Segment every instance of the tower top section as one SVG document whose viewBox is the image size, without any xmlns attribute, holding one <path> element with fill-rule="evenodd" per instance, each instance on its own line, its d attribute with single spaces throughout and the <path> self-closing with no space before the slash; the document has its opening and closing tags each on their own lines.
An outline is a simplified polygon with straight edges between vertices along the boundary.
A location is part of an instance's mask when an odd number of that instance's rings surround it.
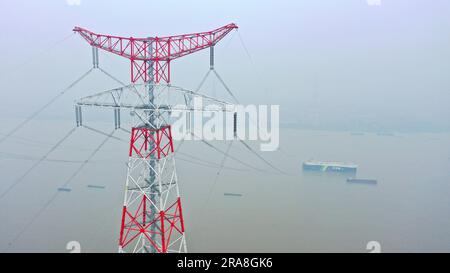
<svg viewBox="0 0 450 273">
<path fill-rule="evenodd" d="M 234 29 L 238 28 L 237 24 L 232 23 L 210 31 L 162 37 L 152 37 L 144 38 L 124 37 L 102 34 L 98 34 L 80 27 L 74 27 L 73 31 L 79 34 L 92 46 L 109 52 L 130 59 L 131 63 L 131 82 L 143 81 L 147 82 L 151 81 L 157 83 L 164 81 L 170 84 L 170 61 L 216 45 L 224 37 Z"/>
</svg>

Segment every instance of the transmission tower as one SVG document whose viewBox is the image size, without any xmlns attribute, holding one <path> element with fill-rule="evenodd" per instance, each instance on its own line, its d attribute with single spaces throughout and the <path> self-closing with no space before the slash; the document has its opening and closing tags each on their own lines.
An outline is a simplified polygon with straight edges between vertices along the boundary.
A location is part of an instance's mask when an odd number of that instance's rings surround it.
<svg viewBox="0 0 450 273">
<path fill-rule="evenodd" d="M 210 47 L 211 70 L 213 70 L 214 47 L 220 40 L 238 26 L 229 24 L 213 31 L 164 37 L 130 38 L 98 34 L 76 26 L 73 30 L 79 34 L 92 46 L 94 67 L 98 67 L 98 48 L 129 59 L 131 63 L 131 84 L 79 99 L 75 102 L 76 126 L 82 126 L 82 107 L 91 106 L 95 107 L 112 108 L 114 112 L 115 128 L 125 130 L 121 128 L 121 109 L 129 110 L 132 117 L 132 123 L 126 183 L 119 242 L 119 252 L 148 252 L 152 253 L 187 252 L 184 221 L 175 163 L 173 138 L 170 123 L 170 113 L 174 111 L 212 111 L 207 106 L 211 104 L 218 106 L 217 111 L 229 111 L 228 103 L 195 92 L 170 85 L 171 61 Z M 203 104 L 201 108 L 195 108 L 193 102 L 197 98 L 202 98 Z"/>
</svg>

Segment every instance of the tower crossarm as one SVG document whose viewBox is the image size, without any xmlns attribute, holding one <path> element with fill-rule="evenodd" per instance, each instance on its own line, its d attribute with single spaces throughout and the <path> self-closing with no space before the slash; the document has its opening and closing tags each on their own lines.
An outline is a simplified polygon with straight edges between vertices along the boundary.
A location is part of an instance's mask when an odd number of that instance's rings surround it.
<svg viewBox="0 0 450 273">
<path fill-rule="evenodd" d="M 92 46 L 132 60 L 131 61 L 131 82 L 134 83 L 141 80 L 145 82 L 150 81 L 154 81 L 158 83 L 162 80 L 168 83 L 170 82 L 170 61 L 215 45 L 223 38 L 234 29 L 238 28 L 236 24 L 231 23 L 211 31 L 179 35 L 162 37 L 151 37 L 145 38 L 123 37 L 110 35 L 98 34 L 80 27 L 74 27 L 73 31 L 78 33 Z"/>
<path fill-rule="evenodd" d="M 229 24 L 211 31 L 196 33 L 172 36 L 157 38 L 159 37 L 154 38 L 155 42 L 155 49 L 153 58 L 155 61 L 162 60 L 172 60 L 198 51 L 213 46 L 234 29 L 239 28 L 233 23 Z"/>
<path fill-rule="evenodd" d="M 151 61 L 163 61 L 172 60 L 215 45 L 230 32 L 238 27 L 234 22 L 211 31 L 187 34 L 171 36 L 143 38 L 123 37 L 110 35 L 98 34 L 80 27 L 75 27 L 73 30 L 81 35 L 90 45 L 129 59 Z M 154 47 L 151 53 L 149 45 L 154 42 Z"/>
<path fill-rule="evenodd" d="M 153 86 L 155 99 L 154 104 L 148 105 L 148 93 L 141 91 L 149 88 L 149 84 L 138 84 L 136 85 L 130 85 L 105 91 L 92 95 L 81 98 L 75 101 L 75 105 L 82 106 L 89 106 L 105 108 L 125 108 L 132 109 L 153 110 L 162 112 L 181 111 L 221 112 L 235 112 L 235 106 L 228 102 L 221 100 L 196 92 L 179 87 L 158 84 Z M 194 101 L 201 101 L 201 105 L 195 105 Z"/>
<path fill-rule="evenodd" d="M 91 46 L 96 47 L 101 49 L 124 57 L 129 59 L 140 60 L 148 60 L 151 58 L 145 54 L 149 52 L 148 51 L 148 45 L 152 38 L 137 38 L 129 37 L 129 38 L 117 36 L 110 35 L 98 34 L 83 28 L 75 26 L 73 31 L 79 33 Z"/>
</svg>

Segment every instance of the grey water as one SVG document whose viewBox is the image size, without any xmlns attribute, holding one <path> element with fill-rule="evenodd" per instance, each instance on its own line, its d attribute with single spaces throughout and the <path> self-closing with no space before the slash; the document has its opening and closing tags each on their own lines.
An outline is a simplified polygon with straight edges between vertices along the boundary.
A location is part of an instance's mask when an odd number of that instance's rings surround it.
<svg viewBox="0 0 450 273">
<path fill-rule="evenodd" d="M 379 241 L 384 252 L 416 251 L 433 252 L 450 252 L 450 133 L 397 134 L 388 136 L 371 133 L 356 136 L 350 132 L 318 131 L 281 128 L 280 151 L 261 153 L 266 159 L 284 170 L 285 174 L 276 173 L 250 153 L 238 142 L 232 144 L 231 154 L 267 172 L 257 172 L 227 158 L 225 166 L 214 185 L 218 168 L 195 164 L 187 155 L 220 164 L 223 156 L 200 142 L 184 141 L 177 157 L 177 167 L 186 225 L 188 252 L 368 252 L 365 247 L 369 241 Z M 114 135 L 123 141 L 111 138 L 83 169 L 71 179 L 76 169 L 103 140 L 104 136 L 80 127 L 62 146 L 49 155 L 48 159 L 63 159 L 68 161 L 44 161 L 21 180 L 17 181 L 35 162 L 28 158 L 39 158 L 74 125 L 69 122 L 51 120 L 34 123 L 0 144 L 0 152 L 25 156 L 0 158 L 0 192 L 7 190 L 13 183 L 18 182 L 0 201 L 0 252 L 68 252 L 65 245 L 72 240 L 80 242 L 82 252 L 116 252 L 127 160 L 128 134 L 118 130 Z M 301 163 L 309 159 L 355 162 L 359 165 L 357 177 L 375 178 L 378 183 L 374 186 L 347 183 L 345 174 L 302 173 Z M 106 133 L 112 130 L 110 124 L 94 124 Z M 234 198 L 224 196 L 224 192 L 239 193 L 242 197 Z M 102 185 L 102 190 L 92 190 L 89 185 Z M 18 121 L 4 121 L 5 129 Z M 227 143 L 212 142 L 224 150 Z M 72 191 L 57 192 L 64 185 Z M 255 149 L 260 145 L 252 142 Z"/>
</svg>

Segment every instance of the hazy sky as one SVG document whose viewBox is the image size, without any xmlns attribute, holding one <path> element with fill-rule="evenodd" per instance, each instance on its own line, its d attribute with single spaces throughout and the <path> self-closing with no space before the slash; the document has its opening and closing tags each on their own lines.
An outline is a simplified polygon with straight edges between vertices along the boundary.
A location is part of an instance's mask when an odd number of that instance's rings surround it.
<svg viewBox="0 0 450 273">
<path fill-rule="evenodd" d="M 368 5 L 366 0 L 295 0 L 289 1 L 237 0 L 179 1 L 167 0 L 81 0 L 81 5 L 70 5 L 64 0 L 0 0 L 0 7 L 0 102 L 0 136 L 18 123 L 10 118 L 26 117 L 48 101 L 73 81 L 92 67 L 91 48 L 82 38 L 72 32 L 73 26 L 80 26 L 99 33 L 138 37 L 162 36 L 211 30 L 232 22 L 239 24 L 239 32 L 230 33 L 216 48 L 216 68 L 243 104 L 280 104 L 282 122 L 325 128 L 358 130 L 362 129 L 395 130 L 450 129 L 450 0 L 382 0 L 379 6 Z M 280 130 L 282 152 L 264 154 L 265 159 L 294 175 L 283 176 L 224 170 L 217 181 L 217 167 L 204 168 L 177 157 L 177 166 L 189 229 L 190 251 L 234 251 L 239 240 L 238 251 L 364 251 L 368 240 L 381 240 L 385 251 L 448 251 L 448 212 L 449 134 L 387 137 L 368 134 L 362 137 L 344 132 L 331 132 Z M 115 251 L 125 180 L 128 142 L 110 139 L 78 175 L 73 176 L 80 163 L 43 162 L 26 176 L 1 203 L 9 210 L 1 210 L 0 251 L 28 225 L 28 230 L 12 246 L 12 250 L 64 251 L 67 240 L 79 239 L 87 251 Z M 0 192 L 17 181 L 35 161 L 22 159 L 41 158 L 74 124 L 73 99 L 118 86 L 96 70 L 35 120 L 17 132 L 15 142 L 3 141 Z M 347 187 L 344 177 L 300 176 L 301 162 L 312 158 L 358 163 L 358 177 L 378 179 L 378 187 Z M 208 50 L 172 62 L 172 84 L 194 90 L 209 68 Z M 105 136 L 81 129 L 50 154 L 50 158 L 84 162 Z M 100 52 L 100 66 L 122 80 L 129 82 L 129 62 L 121 57 Z M 224 156 L 201 144 L 184 142 L 182 152 L 219 163 Z M 71 194 L 64 192 L 31 226 L 27 224 L 61 185 L 71 181 Z M 232 155 L 259 168 L 267 168 L 266 164 L 237 143 L 232 146 Z M 223 97 L 217 80 L 205 84 L 205 92 Z M 110 125 L 92 126 L 107 132 L 113 129 L 113 114 L 110 110 Z M 243 199 L 224 198 L 223 192 L 243 193 Z M 95 191 L 86 187 L 90 184 L 105 185 L 105 191 Z M 225 166 L 241 168 L 242 164 L 227 160 Z M 214 191 L 209 207 L 206 198 L 211 186 Z M 117 131 L 117 136 L 128 140 L 128 133 Z M 90 117 L 83 112 L 84 122 L 89 124 Z M 241 43 L 240 36 L 246 45 L 250 59 Z M 62 220 L 53 226 L 55 215 Z M 292 224 L 285 224 L 287 214 Z M 268 218 L 276 224 L 267 225 Z M 44 119 L 68 119 L 58 121 Z"/>
<path fill-rule="evenodd" d="M 379 6 L 369 6 L 366 0 L 252 1 L 144 1 L 82 0 L 79 6 L 70 6 L 65 0 L 39 1 L 0 1 L 2 43 L 0 43 L 0 74 L 2 107 L 1 116 L 26 116 L 91 67 L 90 47 L 76 35 L 53 47 L 52 45 L 71 34 L 73 26 L 82 26 L 95 32 L 137 37 L 160 36 L 209 30 L 233 22 L 239 25 L 239 32 L 253 60 L 247 56 L 237 34 L 231 34 L 217 46 L 217 68 L 243 103 L 281 104 L 282 119 L 286 122 L 307 122 L 314 118 L 337 124 L 349 119 L 361 122 L 429 124 L 450 128 L 450 2 L 446 0 L 382 0 Z M 174 62 L 173 69 L 174 84 L 194 89 L 208 68 L 207 51 Z M 47 112 L 48 116 L 73 116 L 72 100 L 84 94 L 98 92 L 116 86 L 97 73 L 74 93 Z M 100 54 L 100 62 L 104 68 L 125 81 L 129 81 L 129 63 L 117 56 Z"/>
</svg>

